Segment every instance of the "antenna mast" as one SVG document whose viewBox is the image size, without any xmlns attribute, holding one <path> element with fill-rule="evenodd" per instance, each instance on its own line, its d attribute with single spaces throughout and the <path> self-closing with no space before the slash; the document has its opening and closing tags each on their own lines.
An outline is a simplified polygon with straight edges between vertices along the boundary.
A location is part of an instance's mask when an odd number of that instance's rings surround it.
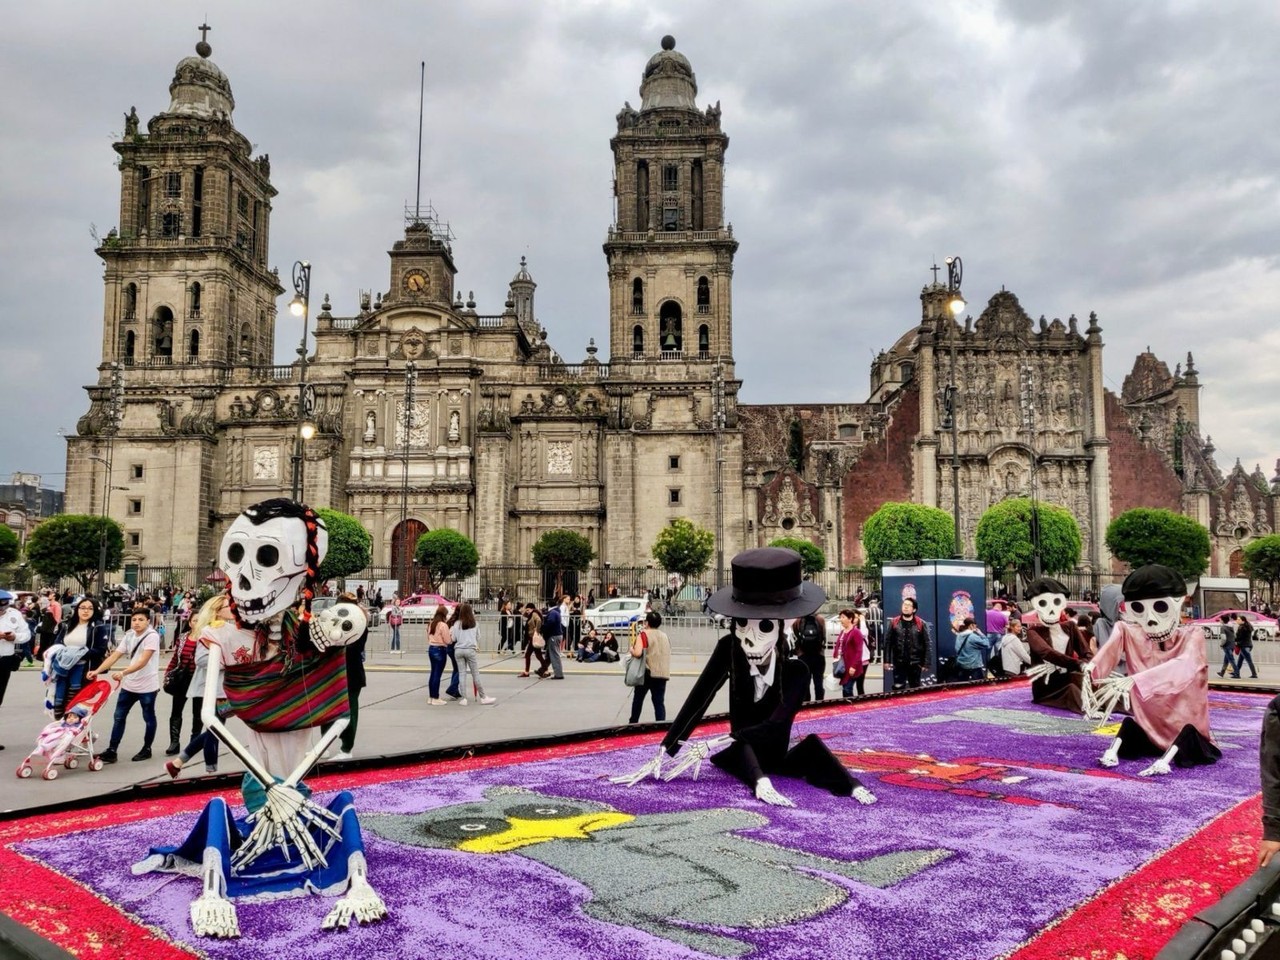
<svg viewBox="0 0 1280 960">
<path fill-rule="evenodd" d="M 425 85 L 425 61 L 422 61 L 420 67 L 420 98 L 418 142 L 416 188 L 414 215 L 416 221 L 419 217 L 420 203 L 422 156 L 423 124 L 423 108 Z"/>
</svg>

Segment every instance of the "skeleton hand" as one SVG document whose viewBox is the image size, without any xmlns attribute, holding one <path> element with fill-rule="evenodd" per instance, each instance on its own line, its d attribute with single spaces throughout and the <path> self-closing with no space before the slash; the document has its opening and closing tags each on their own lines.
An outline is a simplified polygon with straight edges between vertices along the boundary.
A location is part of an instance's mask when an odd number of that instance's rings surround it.
<svg viewBox="0 0 1280 960">
<path fill-rule="evenodd" d="M 1063 671 L 1062 669 L 1050 663 L 1042 663 L 1031 667 L 1027 670 L 1025 675 L 1033 682 L 1042 681 L 1055 673 Z"/>
<path fill-rule="evenodd" d="M 702 762 L 711 754 L 727 746 L 733 742 L 733 737 L 726 735 L 707 740 L 691 743 L 686 743 L 684 752 L 677 760 L 674 766 L 662 776 L 668 782 L 692 767 L 693 771 L 693 780 L 697 780 Z"/>
<path fill-rule="evenodd" d="M 794 802 L 776 791 L 768 777 L 763 777 L 756 783 L 755 794 L 756 798 L 766 803 L 777 806 L 794 807 Z"/>
<path fill-rule="evenodd" d="M 855 787 L 852 793 L 852 797 L 862 804 L 867 805 L 873 804 L 877 802 L 877 798 L 864 786 L 860 785 Z"/>
<path fill-rule="evenodd" d="M 345 646 L 357 640 L 364 632 L 367 627 L 367 618 L 363 610 L 356 604 L 344 602 L 325 609 L 312 617 L 310 623 L 310 639 L 317 649 L 323 651 L 332 646 Z"/>
<path fill-rule="evenodd" d="M 1111 713 L 1116 702 L 1122 702 L 1123 708 L 1128 711 L 1130 704 L 1130 692 L 1134 685 L 1134 678 L 1130 676 L 1119 676 L 1115 677 L 1109 677 L 1095 684 L 1096 698 L 1098 702 L 1109 701 L 1111 707 L 1106 713 Z"/>
<path fill-rule="evenodd" d="M 633 786 L 650 776 L 657 779 L 660 774 L 662 761 L 665 750 L 661 746 L 654 758 L 633 773 L 610 777 L 610 782 L 628 786 Z"/>
<path fill-rule="evenodd" d="M 257 821 L 245 843 L 232 857 L 233 871 L 252 863 L 273 847 L 279 848 L 285 859 L 290 861 L 289 845 L 295 847 L 302 862 L 309 870 L 328 863 L 308 828 L 315 827 L 335 838 L 339 837 L 337 816 L 307 799 L 295 786 L 274 783 L 266 788 L 266 803 L 248 819 Z"/>
</svg>

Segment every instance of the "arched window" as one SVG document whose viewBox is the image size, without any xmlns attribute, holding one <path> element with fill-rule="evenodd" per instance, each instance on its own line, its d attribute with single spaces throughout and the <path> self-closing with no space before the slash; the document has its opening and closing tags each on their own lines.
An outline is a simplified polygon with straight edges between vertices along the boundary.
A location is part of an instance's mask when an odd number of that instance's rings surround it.
<svg viewBox="0 0 1280 960">
<path fill-rule="evenodd" d="M 644 331 L 642 326 L 638 324 L 633 327 L 633 355 L 638 357 L 644 355 Z"/>
<path fill-rule="evenodd" d="M 908 381 L 912 378 L 914 368 L 912 363 L 902 363 L 900 367 L 900 375 L 901 379 L 904 383 Z"/>
<path fill-rule="evenodd" d="M 138 289 L 137 285 L 133 283 L 128 283 L 124 289 L 123 318 L 128 320 L 136 318 L 137 300 Z"/>
<path fill-rule="evenodd" d="M 199 282 L 194 282 L 191 286 L 190 313 L 193 318 L 199 318 L 201 309 L 202 287 Z"/>
<path fill-rule="evenodd" d="M 136 345 L 136 339 L 134 331 L 130 330 L 125 333 L 124 342 L 124 358 L 126 363 L 132 363 L 135 357 Z"/>
<path fill-rule="evenodd" d="M 700 356 L 705 359 L 710 355 L 710 346 L 709 325 L 703 324 L 698 327 L 698 348 Z"/>
<path fill-rule="evenodd" d="M 193 361 L 199 359 L 200 347 L 200 331 L 197 329 L 192 329 L 189 335 L 188 342 L 188 359 Z"/>
<path fill-rule="evenodd" d="M 710 291 L 708 278 L 704 276 L 698 278 L 696 300 L 698 313 L 710 313 Z"/>
<path fill-rule="evenodd" d="M 633 280 L 632 289 L 632 311 L 633 315 L 644 315 L 644 292 L 642 279 L 637 277 Z"/>
<path fill-rule="evenodd" d="M 240 329 L 239 348 L 241 357 L 248 362 L 252 359 L 252 337 L 250 325 L 246 322 L 241 325 Z"/>
<path fill-rule="evenodd" d="M 662 353 L 678 353 L 683 351 L 682 324 L 682 312 L 679 304 L 674 301 L 667 301 L 661 305 L 659 317 L 659 347 Z"/>
<path fill-rule="evenodd" d="M 153 356 L 160 358 L 172 357 L 173 351 L 173 313 L 168 307 L 162 306 L 156 309 L 153 324 Z"/>
</svg>

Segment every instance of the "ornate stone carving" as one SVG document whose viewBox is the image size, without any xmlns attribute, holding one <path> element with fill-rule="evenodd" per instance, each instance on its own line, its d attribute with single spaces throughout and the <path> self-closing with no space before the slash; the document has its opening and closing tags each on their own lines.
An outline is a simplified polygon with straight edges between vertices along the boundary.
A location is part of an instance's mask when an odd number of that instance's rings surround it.
<svg viewBox="0 0 1280 960">
<path fill-rule="evenodd" d="M 415 400 L 409 416 L 409 446 L 414 447 L 428 446 L 430 440 L 429 431 L 429 402 L 421 400 Z M 405 444 L 405 402 L 403 397 L 396 400 L 395 443 L 398 447 Z"/>
<path fill-rule="evenodd" d="M 546 471 L 548 475 L 568 476 L 573 474 L 573 443 L 564 441 L 555 441 L 547 443 L 547 460 Z"/>
<path fill-rule="evenodd" d="M 253 480 L 276 480 L 279 476 L 279 447 L 269 446 L 271 447 L 255 447 L 253 454 Z"/>
</svg>

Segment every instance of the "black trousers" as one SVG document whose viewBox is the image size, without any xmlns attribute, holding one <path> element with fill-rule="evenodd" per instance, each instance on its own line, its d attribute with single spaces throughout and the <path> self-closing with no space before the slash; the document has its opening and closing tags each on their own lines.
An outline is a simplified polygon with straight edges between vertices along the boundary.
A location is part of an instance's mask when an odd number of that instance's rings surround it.
<svg viewBox="0 0 1280 960">
<path fill-rule="evenodd" d="M 821 701 L 825 697 L 824 684 L 826 665 L 826 657 L 821 653 L 811 653 L 799 657 L 809 670 L 813 688 L 813 699 Z M 806 699 L 810 699 L 806 694 Z"/>
<path fill-rule="evenodd" d="M 17 654 L 7 657 L 0 657 L 0 704 L 2 704 L 12 672 L 18 669 L 22 658 L 22 654 Z"/>
<path fill-rule="evenodd" d="M 825 742 L 816 735 L 810 734 L 785 753 L 780 763 L 761 765 L 750 745 L 739 740 L 710 758 L 714 765 L 752 786 L 761 772 L 765 775 L 779 774 L 804 780 L 813 786 L 824 789 L 837 796 L 847 797 L 861 784 L 830 751 Z"/>
<path fill-rule="evenodd" d="M 629 723 L 638 723 L 640 718 L 646 692 L 650 693 L 652 697 L 655 716 L 655 720 L 659 722 L 665 721 L 665 695 L 668 679 L 652 677 L 646 669 L 645 682 L 640 686 L 633 688 L 633 701 L 630 719 Z"/>
<path fill-rule="evenodd" d="M 1194 726 L 1186 724 L 1172 743 L 1179 748 L 1172 761 L 1174 766 L 1182 768 L 1212 764 L 1222 757 L 1221 749 L 1204 737 Z M 1162 756 L 1165 751 L 1155 744 L 1133 717 L 1125 717 L 1118 734 L 1121 741 L 1119 756 L 1124 759 L 1136 759 Z"/>
</svg>

